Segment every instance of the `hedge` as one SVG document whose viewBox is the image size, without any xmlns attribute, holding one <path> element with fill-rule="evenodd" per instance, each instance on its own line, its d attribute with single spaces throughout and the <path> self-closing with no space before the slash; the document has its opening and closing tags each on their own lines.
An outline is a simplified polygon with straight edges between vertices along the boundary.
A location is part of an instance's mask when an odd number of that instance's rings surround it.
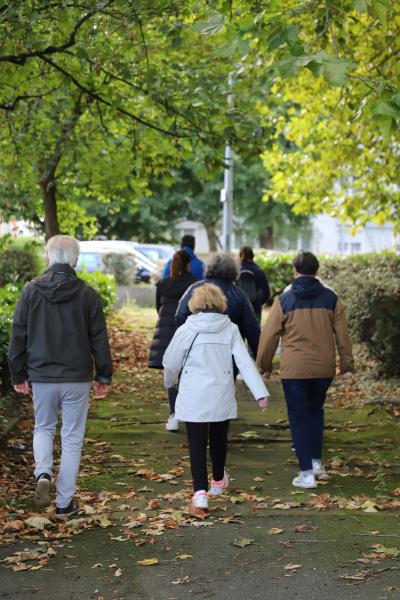
<svg viewBox="0 0 400 600">
<path fill-rule="evenodd" d="M 79 272 L 78 276 L 99 293 L 102 303 L 104 312 L 107 316 L 111 312 L 116 300 L 116 283 L 113 275 L 97 272 L 93 273 Z"/>
<path fill-rule="evenodd" d="M 322 281 L 334 289 L 346 304 L 350 331 L 353 339 L 363 344 L 369 355 L 375 358 L 378 362 L 381 372 L 390 376 L 400 376 L 400 256 L 389 252 L 377 254 L 366 254 L 341 257 L 318 257 L 321 265 L 319 275 Z M 264 270 L 268 278 L 273 296 L 280 294 L 293 279 L 291 263 L 295 255 L 275 255 L 261 254 L 256 257 L 256 261 Z"/>
</svg>

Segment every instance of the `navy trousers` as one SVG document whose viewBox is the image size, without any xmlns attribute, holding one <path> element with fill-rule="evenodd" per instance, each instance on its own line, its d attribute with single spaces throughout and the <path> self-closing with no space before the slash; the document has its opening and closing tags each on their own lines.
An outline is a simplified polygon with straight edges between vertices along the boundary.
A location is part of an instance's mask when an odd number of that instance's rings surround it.
<svg viewBox="0 0 400 600">
<path fill-rule="evenodd" d="M 317 378 L 315 379 L 283 379 L 282 382 L 287 406 L 288 416 L 293 442 L 299 463 L 301 471 L 312 470 L 312 459 L 321 459 L 324 424 L 324 405 L 327 391 L 333 378 Z"/>
</svg>

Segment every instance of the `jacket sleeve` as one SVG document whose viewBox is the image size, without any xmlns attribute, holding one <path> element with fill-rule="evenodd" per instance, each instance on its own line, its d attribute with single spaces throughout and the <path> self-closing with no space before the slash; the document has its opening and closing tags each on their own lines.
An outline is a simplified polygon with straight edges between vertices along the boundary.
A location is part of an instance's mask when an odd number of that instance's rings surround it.
<svg viewBox="0 0 400 600">
<path fill-rule="evenodd" d="M 338 350 L 340 363 L 340 369 L 341 373 L 349 372 L 354 372 L 354 360 L 352 350 L 352 343 L 348 332 L 347 321 L 345 311 L 345 306 L 338 297 L 334 313 L 334 328 L 336 344 Z"/>
<path fill-rule="evenodd" d="M 268 281 L 266 277 L 264 272 L 261 270 L 260 274 L 261 294 L 261 300 L 262 304 L 266 304 L 268 301 L 270 297 L 270 291 Z"/>
<path fill-rule="evenodd" d="M 254 356 L 256 356 L 260 337 L 260 326 L 257 318 L 254 311 L 253 307 L 245 293 L 240 290 L 242 299 L 242 332 L 244 336 L 247 340 L 249 344 L 251 350 Z"/>
<path fill-rule="evenodd" d="M 27 327 L 29 308 L 29 286 L 26 286 L 22 293 L 20 298 L 17 304 L 13 320 L 11 336 L 8 353 L 8 361 L 12 382 L 15 385 L 24 382 L 27 378 Z"/>
<path fill-rule="evenodd" d="M 113 371 L 112 360 L 109 344 L 105 319 L 100 298 L 94 290 L 89 299 L 89 335 L 91 346 L 91 350 L 95 366 L 95 380 L 101 383 L 107 384 L 111 383 L 112 375 Z"/>
<path fill-rule="evenodd" d="M 160 291 L 158 285 L 156 285 L 156 307 L 157 313 L 159 313 L 161 306 L 161 300 L 162 296 Z"/>
<path fill-rule="evenodd" d="M 234 329 L 232 341 L 232 352 L 237 366 L 245 382 L 255 399 L 257 400 L 270 395 L 261 376 L 256 367 L 254 362 L 250 356 L 236 325 Z"/>
<path fill-rule="evenodd" d="M 272 363 L 283 329 L 284 317 L 279 299 L 277 297 L 270 311 L 265 325 L 261 333 L 259 347 L 257 355 L 257 365 L 262 372 L 272 372 Z"/>
<path fill-rule="evenodd" d="M 180 300 L 178 306 L 177 310 L 175 314 L 175 321 L 177 326 L 179 327 L 185 323 L 187 318 L 191 313 L 188 304 L 192 294 L 193 284 L 186 291 Z"/>
<path fill-rule="evenodd" d="M 180 327 L 175 333 L 163 356 L 164 378 L 164 383 L 167 388 L 177 385 L 179 376 L 183 363 L 185 354 L 187 350 L 187 345 L 184 341 L 184 333 Z"/>
</svg>

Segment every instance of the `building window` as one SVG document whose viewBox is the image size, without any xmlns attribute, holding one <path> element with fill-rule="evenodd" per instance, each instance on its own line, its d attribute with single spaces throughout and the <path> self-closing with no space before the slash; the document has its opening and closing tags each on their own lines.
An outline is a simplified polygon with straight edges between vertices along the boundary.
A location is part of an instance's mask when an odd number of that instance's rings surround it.
<svg viewBox="0 0 400 600">
<path fill-rule="evenodd" d="M 360 253 L 361 251 L 361 243 L 356 242 L 352 242 L 351 245 L 351 253 Z"/>
</svg>

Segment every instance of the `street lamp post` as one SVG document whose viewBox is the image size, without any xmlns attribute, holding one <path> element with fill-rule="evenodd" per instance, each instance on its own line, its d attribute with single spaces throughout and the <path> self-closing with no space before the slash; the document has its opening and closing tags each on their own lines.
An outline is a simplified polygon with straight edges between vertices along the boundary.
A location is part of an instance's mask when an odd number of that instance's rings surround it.
<svg viewBox="0 0 400 600">
<path fill-rule="evenodd" d="M 233 155 L 232 148 L 228 140 L 225 145 L 224 160 L 225 165 L 224 172 L 224 187 L 221 191 L 221 200 L 223 203 L 223 248 L 226 253 L 230 253 L 232 248 L 232 225 L 233 203 Z M 233 79 L 231 73 L 228 78 L 229 93 L 228 94 L 228 105 L 230 108 L 233 104 L 232 91 L 231 93 Z"/>
</svg>

